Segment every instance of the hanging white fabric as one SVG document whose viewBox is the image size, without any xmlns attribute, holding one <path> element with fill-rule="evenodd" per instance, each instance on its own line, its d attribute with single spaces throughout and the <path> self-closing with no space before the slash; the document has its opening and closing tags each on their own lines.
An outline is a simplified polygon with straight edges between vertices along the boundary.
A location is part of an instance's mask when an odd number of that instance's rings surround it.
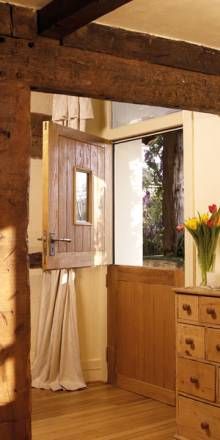
<svg viewBox="0 0 220 440">
<path fill-rule="evenodd" d="M 41 300 L 37 333 L 36 353 L 32 368 L 32 386 L 36 388 L 49 389 L 55 391 L 63 389 L 72 391 L 86 387 L 83 377 L 80 362 L 80 355 L 78 331 L 77 326 L 76 303 L 75 278 L 75 273 L 73 269 L 56 270 L 43 272 L 43 278 Z"/>
<path fill-rule="evenodd" d="M 92 103 L 91 99 L 89 98 L 61 95 L 54 94 L 53 97 L 52 120 L 55 122 L 65 126 L 83 131 L 85 131 L 86 125 L 86 120 L 94 118 Z"/>
</svg>

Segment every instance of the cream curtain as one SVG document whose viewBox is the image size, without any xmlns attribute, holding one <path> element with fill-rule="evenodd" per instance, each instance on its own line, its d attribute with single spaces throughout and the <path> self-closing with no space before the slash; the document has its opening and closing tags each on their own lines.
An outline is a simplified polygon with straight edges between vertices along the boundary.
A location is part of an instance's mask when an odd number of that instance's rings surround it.
<svg viewBox="0 0 220 440">
<path fill-rule="evenodd" d="M 36 350 L 35 357 L 32 368 L 32 386 L 36 388 L 50 389 L 54 391 L 63 389 L 68 390 L 75 390 L 87 387 L 83 378 L 80 362 L 80 356 L 76 309 L 75 274 L 74 269 L 47 271 L 43 273 L 43 278 L 41 299 L 38 324 Z"/>
<path fill-rule="evenodd" d="M 61 95 L 54 94 L 53 97 L 52 120 L 55 122 L 65 126 L 83 131 L 85 131 L 86 125 L 86 120 L 94 118 L 93 108 L 91 99 L 89 98 Z"/>
</svg>

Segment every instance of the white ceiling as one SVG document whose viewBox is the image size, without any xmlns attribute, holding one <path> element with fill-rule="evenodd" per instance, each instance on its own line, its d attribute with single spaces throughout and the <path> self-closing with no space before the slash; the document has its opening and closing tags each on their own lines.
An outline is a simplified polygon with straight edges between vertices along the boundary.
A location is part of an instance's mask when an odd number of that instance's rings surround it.
<svg viewBox="0 0 220 440">
<path fill-rule="evenodd" d="M 98 22 L 103 24 L 168 37 L 197 43 L 212 47 L 220 48 L 220 0 L 141 0 L 134 0 L 102 18 Z M 16 0 L 16 3 L 24 6 L 40 8 L 50 1 L 48 0 Z"/>
</svg>

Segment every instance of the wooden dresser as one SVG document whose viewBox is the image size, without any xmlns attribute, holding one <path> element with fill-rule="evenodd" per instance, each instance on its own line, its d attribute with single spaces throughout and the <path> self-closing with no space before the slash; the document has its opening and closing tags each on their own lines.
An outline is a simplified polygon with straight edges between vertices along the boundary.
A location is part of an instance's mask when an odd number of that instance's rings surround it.
<svg viewBox="0 0 220 440">
<path fill-rule="evenodd" d="M 175 289 L 176 295 L 176 312 L 177 374 L 177 432 L 175 438 L 179 440 L 220 440 L 220 290 L 180 288 Z"/>
</svg>

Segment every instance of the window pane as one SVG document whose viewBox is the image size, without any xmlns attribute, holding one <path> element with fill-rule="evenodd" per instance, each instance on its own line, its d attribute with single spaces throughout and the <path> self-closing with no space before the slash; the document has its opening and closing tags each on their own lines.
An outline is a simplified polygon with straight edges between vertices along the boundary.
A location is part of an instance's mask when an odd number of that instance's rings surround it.
<svg viewBox="0 0 220 440">
<path fill-rule="evenodd" d="M 88 220 L 88 177 L 89 179 L 88 173 L 81 171 L 76 171 L 76 221 L 79 222 L 87 222 Z"/>
<path fill-rule="evenodd" d="M 167 114 L 172 113 L 177 111 L 177 109 L 171 109 L 144 105 L 128 104 L 129 103 L 112 102 L 112 128 L 117 128 L 124 125 L 137 123 L 146 120 L 157 117 L 163 116 Z"/>
</svg>

